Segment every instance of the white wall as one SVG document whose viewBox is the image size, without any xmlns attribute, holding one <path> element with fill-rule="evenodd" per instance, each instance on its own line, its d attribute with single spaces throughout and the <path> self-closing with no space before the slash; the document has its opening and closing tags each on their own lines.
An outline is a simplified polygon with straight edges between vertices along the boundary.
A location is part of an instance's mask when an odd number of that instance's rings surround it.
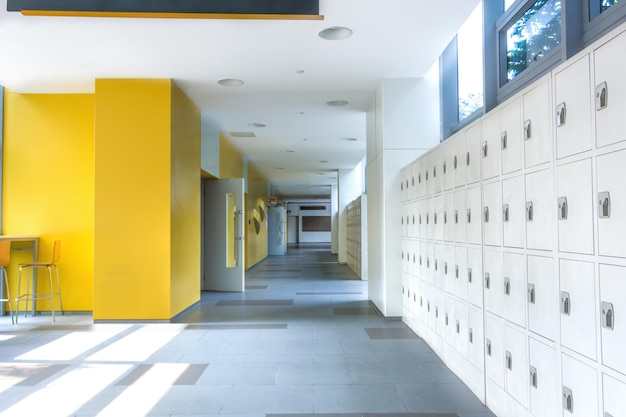
<svg viewBox="0 0 626 417">
<path fill-rule="evenodd" d="M 331 243 L 331 232 L 322 232 L 302 231 L 302 218 L 309 216 L 331 216 L 331 203 L 325 202 L 312 202 L 299 205 L 297 206 L 323 206 L 326 208 L 322 210 L 304 210 L 298 209 L 299 216 L 298 219 L 298 223 L 299 243 Z M 289 204 L 289 208 L 293 215 L 294 206 L 293 204 Z"/>
</svg>

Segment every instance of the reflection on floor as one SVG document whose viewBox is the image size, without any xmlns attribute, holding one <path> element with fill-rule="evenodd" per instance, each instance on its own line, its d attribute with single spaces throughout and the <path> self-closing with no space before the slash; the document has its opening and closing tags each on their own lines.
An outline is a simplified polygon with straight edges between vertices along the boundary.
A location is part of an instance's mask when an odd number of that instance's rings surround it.
<svg viewBox="0 0 626 417">
<path fill-rule="evenodd" d="M 325 417 L 391 416 L 414 417 L 494 417 L 468 389 L 443 365 L 426 344 L 399 321 L 383 320 L 367 300 L 367 282 L 357 280 L 345 265 L 339 265 L 326 244 L 290 248 L 287 256 L 269 258 L 247 272 L 245 293 L 204 293 L 200 304 L 173 324 L 93 324 L 90 315 L 65 315 L 52 324 L 49 316 L 26 317 L 13 327 L 8 316 L 0 317 L 0 416 L 138 416 Z"/>
</svg>

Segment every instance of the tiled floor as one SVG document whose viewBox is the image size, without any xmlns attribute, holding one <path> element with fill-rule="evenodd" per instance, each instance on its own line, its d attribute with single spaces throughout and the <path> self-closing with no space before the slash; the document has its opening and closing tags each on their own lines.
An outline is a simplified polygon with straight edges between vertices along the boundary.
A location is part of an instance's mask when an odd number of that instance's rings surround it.
<svg viewBox="0 0 626 417">
<path fill-rule="evenodd" d="M 338 264 L 327 246 L 313 246 L 305 248 L 290 248 L 287 256 L 268 258 L 247 273 L 247 293 L 206 293 L 197 307 L 173 324 L 92 324 L 91 316 L 67 314 L 52 324 L 50 316 L 20 318 L 20 324 L 12 326 L 9 317 L 0 317 L 0 416 L 138 416 L 325 417 L 393 416 L 414 417 L 494 417 L 474 395 L 439 360 L 425 343 L 398 321 L 383 320 L 369 304 L 366 283 L 355 279 L 346 266 Z"/>
</svg>

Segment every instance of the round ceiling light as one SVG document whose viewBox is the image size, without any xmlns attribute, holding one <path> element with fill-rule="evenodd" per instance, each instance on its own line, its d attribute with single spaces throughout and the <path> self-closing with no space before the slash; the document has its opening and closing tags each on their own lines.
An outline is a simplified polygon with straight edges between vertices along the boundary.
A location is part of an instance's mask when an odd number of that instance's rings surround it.
<svg viewBox="0 0 626 417">
<path fill-rule="evenodd" d="M 230 87 L 239 86 L 243 85 L 244 83 L 242 80 L 238 79 L 234 79 L 226 78 L 228 79 L 224 79 L 218 80 L 218 84 L 223 85 L 221 86 L 226 86 Z"/>
<path fill-rule="evenodd" d="M 323 163 L 328 163 L 328 161 L 326 160 L 321 160 L 318 162 Z"/>
<path fill-rule="evenodd" d="M 330 101 L 326 103 L 329 106 L 338 107 L 347 105 L 350 102 L 343 100 L 333 100 L 335 101 Z"/>
<path fill-rule="evenodd" d="M 350 142 L 357 141 L 357 139 L 356 138 L 346 137 L 347 138 L 343 138 L 340 140 Z"/>
<path fill-rule="evenodd" d="M 258 128 L 262 128 L 266 127 L 266 125 L 262 123 L 249 123 L 248 126 Z"/>
<path fill-rule="evenodd" d="M 351 29 L 344 27 L 334 26 L 323 30 L 318 33 L 318 36 L 323 39 L 330 40 L 341 40 L 350 37 L 353 33 Z"/>
</svg>

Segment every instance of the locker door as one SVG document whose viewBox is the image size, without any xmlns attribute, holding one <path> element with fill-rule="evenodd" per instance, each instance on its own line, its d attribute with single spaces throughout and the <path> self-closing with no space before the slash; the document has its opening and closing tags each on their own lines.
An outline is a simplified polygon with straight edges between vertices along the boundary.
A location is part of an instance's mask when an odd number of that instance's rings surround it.
<svg viewBox="0 0 626 417">
<path fill-rule="evenodd" d="M 501 142 L 500 115 L 499 111 L 491 111 L 484 119 L 482 123 L 483 130 L 481 147 L 482 167 L 482 178 L 483 180 L 499 176 L 501 171 Z"/>
<path fill-rule="evenodd" d="M 561 415 L 561 404 L 560 400 L 561 396 L 560 373 L 558 365 L 558 355 L 554 349 L 532 338 L 529 338 L 529 362 L 530 410 L 533 415 L 538 416 L 556 416 Z"/>
<path fill-rule="evenodd" d="M 528 326 L 530 330 L 555 342 L 559 327 L 559 282 L 554 270 L 554 263 L 553 258 L 533 256 L 528 256 L 527 261 L 527 274 L 528 284 L 527 289 L 528 311 Z"/>
<path fill-rule="evenodd" d="M 418 274 L 419 278 L 425 281 L 428 281 L 427 274 L 428 271 L 426 267 L 426 258 L 428 255 L 428 243 L 424 241 L 419 241 L 419 250 L 417 258 Z"/>
<path fill-rule="evenodd" d="M 529 376 L 528 353 L 528 344 L 526 335 L 508 326 L 505 326 L 505 379 L 506 391 L 521 404 L 525 407 L 528 407 Z"/>
<path fill-rule="evenodd" d="M 465 130 L 450 139 L 454 145 L 453 147 L 452 166 L 454 173 L 454 183 L 455 187 L 463 187 L 466 183 L 466 143 L 465 143 L 467 134 Z"/>
<path fill-rule="evenodd" d="M 546 77 L 540 84 L 528 92 L 523 97 L 523 129 L 525 164 L 527 168 L 548 162 L 552 159 L 552 142 L 551 125 L 552 117 L 550 94 L 550 78 Z"/>
<path fill-rule="evenodd" d="M 455 332 L 455 348 L 464 358 L 468 358 L 469 352 L 468 329 L 468 305 L 464 302 L 456 301 L 455 310 L 455 319 L 452 324 Z"/>
<path fill-rule="evenodd" d="M 419 254 L 419 242 L 411 239 L 410 244 L 410 254 L 411 254 L 409 262 L 409 269 L 408 271 L 411 277 L 418 277 L 419 271 L 419 266 L 417 262 L 417 258 Z"/>
<path fill-rule="evenodd" d="M 594 263 L 560 259 L 560 278 L 561 344 L 575 351 L 592 359 L 596 360 L 596 322 L 597 318 L 594 267 Z"/>
<path fill-rule="evenodd" d="M 557 202 L 558 232 L 559 250 L 563 252 L 570 252 L 586 254 L 593 254 L 594 247 L 593 224 L 592 169 L 590 158 L 557 167 Z"/>
<path fill-rule="evenodd" d="M 401 225 L 401 236 L 405 239 L 408 235 L 408 211 L 409 211 L 408 207 L 408 203 L 403 203 L 401 206 L 401 217 L 400 221 Z"/>
<path fill-rule="evenodd" d="M 555 204 L 552 170 L 548 169 L 526 175 L 526 211 L 525 215 L 526 219 L 526 237 L 527 245 L 528 249 L 553 250 L 553 228 L 555 215 L 554 210 Z"/>
<path fill-rule="evenodd" d="M 434 244 L 434 257 L 432 261 L 431 266 L 434 275 L 435 281 L 435 286 L 442 290 L 445 288 L 444 263 L 444 246 L 440 244 Z"/>
<path fill-rule="evenodd" d="M 482 144 L 481 140 L 482 136 L 482 128 L 480 120 L 466 131 L 465 145 L 465 153 L 463 162 L 465 163 L 466 169 L 466 183 L 469 184 L 480 181 L 481 177 L 481 152 Z"/>
<path fill-rule="evenodd" d="M 426 221 L 426 218 L 430 210 L 430 199 L 424 199 L 419 201 L 418 206 L 418 216 L 417 220 L 420 238 L 427 239 L 428 237 L 428 225 Z"/>
<path fill-rule="evenodd" d="M 452 216 L 452 220 L 454 225 L 454 229 L 455 241 L 461 243 L 466 243 L 466 228 L 467 220 L 466 213 L 467 209 L 466 202 L 466 193 L 465 189 L 460 189 L 455 192 L 454 199 L 454 208 Z"/>
<path fill-rule="evenodd" d="M 429 304 L 430 288 L 426 283 L 420 282 L 420 291 L 419 302 L 420 316 L 420 320 L 430 326 L 429 320 L 430 320 L 428 308 Z"/>
<path fill-rule="evenodd" d="M 445 336 L 446 343 L 455 349 L 456 343 L 456 328 L 455 324 L 456 316 L 456 301 L 450 296 L 446 294 L 444 297 L 444 314 Z"/>
<path fill-rule="evenodd" d="M 562 408 L 563 416 L 570 417 L 584 417 L 595 416 L 599 414 L 598 393 L 598 383 L 596 370 L 564 354 L 562 356 L 562 372 L 563 376 L 562 385 Z"/>
<path fill-rule="evenodd" d="M 484 353 L 485 341 L 483 335 L 483 311 L 469 305 L 468 310 L 468 359 L 476 368 L 484 372 Z"/>
<path fill-rule="evenodd" d="M 435 291 L 433 287 L 427 285 L 426 297 L 425 295 L 426 313 L 428 326 L 436 333 L 437 328 L 437 324 L 438 314 L 436 317 L 435 312 L 436 301 L 435 298 Z"/>
<path fill-rule="evenodd" d="M 626 242 L 623 237 L 626 229 L 626 189 L 623 183 L 623 176 L 619 174 L 626 165 L 626 150 L 612 153 L 597 157 L 597 190 L 596 207 L 598 219 L 599 255 L 609 256 L 626 257 Z"/>
<path fill-rule="evenodd" d="M 589 54 L 585 56 L 555 75 L 555 110 L 554 110 L 556 129 L 557 158 L 561 158 L 590 150 L 592 146 L 592 136 L 590 103 L 591 105 L 590 65 Z"/>
<path fill-rule="evenodd" d="M 626 103 L 626 80 L 623 76 L 622 70 L 623 66 L 617 63 L 623 63 L 623 53 L 626 49 L 626 33 L 622 33 L 599 48 L 594 53 L 595 73 L 595 109 L 597 146 L 600 147 L 626 140 Z"/>
<path fill-rule="evenodd" d="M 408 301 L 409 299 L 407 294 L 410 294 L 410 289 L 409 278 L 408 274 L 403 273 L 402 276 L 402 293 L 401 291 L 402 298 L 403 316 L 404 318 L 407 314 L 409 307 L 409 303 Z"/>
<path fill-rule="evenodd" d="M 456 296 L 461 299 L 467 301 L 468 299 L 468 294 L 467 267 L 468 263 L 467 254 L 467 249 L 464 247 L 455 247 L 455 266 L 454 270 L 455 292 Z"/>
<path fill-rule="evenodd" d="M 407 167 L 407 176 L 408 176 L 410 180 L 410 184 L 408 192 L 408 199 L 411 200 L 415 200 L 417 197 L 417 192 L 418 186 L 414 170 L 414 165 L 416 164 L 416 160 L 409 165 Z"/>
<path fill-rule="evenodd" d="M 401 254 L 402 270 L 403 274 L 407 274 L 408 272 L 408 262 L 407 260 L 409 256 L 408 249 L 409 241 L 405 238 L 403 238 L 401 242 Z"/>
<path fill-rule="evenodd" d="M 454 206 L 454 197 L 455 193 L 452 191 L 448 191 L 443 194 L 443 214 L 442 218 L 443 222 L 443 235 L 445 241 L 449 242 L 453 242 L 455 239 Z"/>
<path fill-rule="evenodd" d="M 481 186 L 475 186 L 467 188 L 466 193 L 466 213 L 464 213 L 466 220 L 466 239 L 467 243 L 480 244 L 482 240 L 482 232 L 481 227 L 482 223 Z M 459 217 L 464 214 L 459 213 Z"/>
<path fill-rule="evenodd" d="M 507 174 L 521 170 L 523 166 L 522 114 L 521 107 L 521 99 L 517 97 L 502 107 L 500 113 L 500 123 L 501 129 L 500 134 L 500 138 L 502 173 Z"/>
<path fill-rule="evenodd" d="M 626 267 L 600 264 L 599 270 L 601 307 L 600 305 L 601 323 L 602 347 L 602 362 L 607 366 L 626 374 L 626 362 L 624 345 L 626 341 L 626 323 L 623 318 L 626 317 L 626 284 Z"/>
<path fill-rule="evenodd" d="M 504 324 L 499 320 L 487 314 L 485 317 L 485 361 L 486 375 L 495 383 L 499 386 L 504 389 L 505 385 L 504 381 L 505 377 L 505 371 L 504 367 L 505 361 L 504 336 Z"/>
<path fill-rule="evenodd" d="M 504 280 L 503 315 L 505 319 L 522 327 L 526 328 L 526 291 L 527 287 L 525 266 L 526 268 L 525 256 L 520 254 L 506 253 L 503 254 L 503 264 L 502 268 Z"/>
<path fill-rule="evenodd" d="M 502 275 L 502 270 L 503 256 L 502 252 L 490 250 L 484 250 L 484 268 L 483 277 L 485 310 L 486 310 L 500 317 L 503 315 L 503 304 L 504 282 Z"/>
<path fill-rule="evenodd" d="M 441 193 L 443 186 L 443 180 L 441 168 L 442 168 L 443 155 L 440 148 L 436 148 L 431 155 L 430 164 L 431 162 L 432 185 L 431 183 L 433 193 Z"/>
<path fill-rule="evenodd" d="M 443 248 L 443 271 L 442 269 L 444 280 L 444 289 L 448 294 L 456 295 L 455 260 L 455 247 L 450 245 L 444 245 Z"/>
<path fill-rule="evenodd" d="M 444 204 L 442 195 L 437 195 L 431 199 L 431 214 L 430 223 L 431 231 L 430 238 L 439 241 L 443 241 L 443 208 Z"/>
<path fill-rule="evenodd" d="M 481 309 L 483 306 L 483 263 L 481 250 L 476 248 L 467 248 L 467 266 L 468 264 L 466 280 L 468 285 L 468 301 Z"/>
<path fill-rule="evenodd" d="M 526 217 L 525 208 L 525 185 L 523 176 L 519 176 L 508 179 L 502 181 L 502 199 L 503 203 L 502 212 L 503 236 L 503 244 L 505 247 L 524 248 L 526 231 L 525 230 Z"/>
<path fill-rule="evenodd" d="M 484 244 L 490 246 L 500 246 L 502 242 L 502 196 L 501 185 L 499 181 L 495 182 L 489 183 L 483 185 L 483 205 L 482 216 L 484 236 Z"/>
<path fill-rule="evenodd" d="M 445 300 L 444 295 L 442 291 L 438 289 L 434 289 L 433 294 L 434 294 L 435 306 L 434 304 L 435 312 L 436 332 L 441 338 L 445 340 L 446 333 L 445 316 Z"/>
<path fill-rule="evenodd" d="M 406 175 L 406 168 L 402 168 L 400 171 L 400 181 L 401 199 L 401 203 L 403 203 L 407 201 L 407 192 Z"/>
<path fill-rule="evenodd" d="M 410 302 L 410 310 L 413 315 L 418 319 L 420 318 L 420 314 L 421 312 L 419 302 L 421 296 L 420 287 L 420 283 L 418 279 L 414 278 L 411 280 L 412 294 L 412 298 Z"/>
<path fill-rule="evenodd" d="M 434 269 L 435 249 L 434 244 L 430 243 L 427 243 L 427 247 L 425 263 L 425 267 L 426 267 L 425 271 L 426 281 L 433 285 L 435 284 L 435 267 Z"/>
<path fill-rule="evenodd" d="M 417 159 L 412 165 L 412 178 L 414 178 L 415 184 L 415 198 L 422 198 L 425 194 L 424 183 L 423 185 L 421 174 L 421 159 Z"/>
<path fill-rule="evenodd" d="M 442 178 L 443 190 L 446 191 L 453 189 L 455 185 L 455 173 L 453 167 L 453 162 L 455 150 L 454 143 L 449 141 L 445 141 L 441 146 L 442 155 L 441 168 L 441 174 Z"/>
<path fill-rule="evenodd" d="M 609 417 L 626 417 L 626 384 L 615 379 L 603 373 L 603 398 L 604 416 Z"/>
</svg>

